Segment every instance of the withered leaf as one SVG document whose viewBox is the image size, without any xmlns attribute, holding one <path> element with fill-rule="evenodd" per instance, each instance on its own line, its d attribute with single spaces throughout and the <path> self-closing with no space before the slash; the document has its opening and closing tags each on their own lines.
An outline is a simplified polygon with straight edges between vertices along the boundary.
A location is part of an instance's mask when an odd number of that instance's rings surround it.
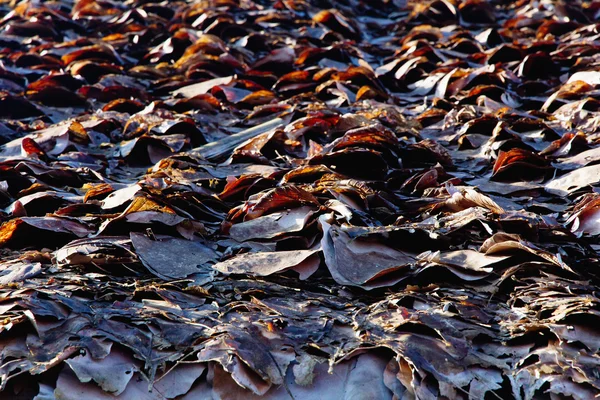
<svg viewBox="0 0 600 400">
<path fill-rule="evenodd" d="M 66 362 L 81 382 L 89 382 L 93 380 L 105 391 L 113 394 L 117 396 L 124 392 L 134 373 L 137 369 L 133 359 L 117 349 L 112 349 L 109 355 L 100 360 L 95 360 L 88 354 L 80 355 L 66 361 Z"/>
<path fill-rule="evenodd" d="M 342 229 L 329 223 L 323 215 L 320 219 L 323 232 L 322 246 L 326 264 L 334 279 L 340 284 L 364 287 L 370 289 L 382 286 L 389 286 L 402 280 L 410 270 L 410 265 L 416 260 L 415 256 L 407 252 L 403 252 L 372 241 L 353 239 Z"/>
<path fill-rule="evenodd" d="M 152 240 L 143 234 L 137 233 L 131 233 L 130 237 L 136 253 L 145 266 L 154 274 L 164 279 L 174 279 L 185 278 L 191 275 L 199 273 L 205 273 L 210 263 L 216 261 L 218 257 L 217 253 L 209 247 L 199 242 L 176 238 L 161 238 L 157 240 Z"/>
<path fill-rule="evenodd" d="M 320 263 L 320 259 L 316 254 L 319 250 L 292 250 L 288 251 L 248 253 L 235 256 L 233 258 L 217 263 L 212 267 L 216 270 L 228 274 L 245 274 L 257 276 L 265 276 L 291 269 L 297 271 L 300 275 L 301 279 L 305 279 L 312 275 L 318 267 Z"/>
</svg>

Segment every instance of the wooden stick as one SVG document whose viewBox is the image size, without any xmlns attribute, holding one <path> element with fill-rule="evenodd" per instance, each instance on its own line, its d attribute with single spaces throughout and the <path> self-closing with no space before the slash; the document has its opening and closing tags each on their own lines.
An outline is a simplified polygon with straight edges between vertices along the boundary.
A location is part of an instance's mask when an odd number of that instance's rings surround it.
<svg viewBox="0 0 600 400">
<path fill-rule="evenodd" d="M 210 160 L 218 159 L 234 150 L 239 145 L 248 140 L 285 124 L 285 120 L 281 118 L 276 118 L 272 120 L 244 130 L 213 142 L 203 145 L 191 150 L 190 153 L 194 155 L 198 155 L 205 159 Z"/>
</svg>

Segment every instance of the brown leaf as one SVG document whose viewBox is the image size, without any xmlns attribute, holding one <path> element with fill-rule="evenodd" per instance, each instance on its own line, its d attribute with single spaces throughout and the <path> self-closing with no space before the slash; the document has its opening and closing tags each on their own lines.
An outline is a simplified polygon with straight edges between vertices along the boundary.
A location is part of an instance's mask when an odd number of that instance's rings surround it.
<svg viewBox="0 0 600 400">
<path fill-rule="evenodd" d="M 315 272 L 320 263 L 320 259 L 317 254 L 318 250 L 292 250 L 288 251 L 249 253 L 242 254 L 216 264 L 212 267 L 216 270 L 226 274 L 246 274 L 254 276 L 266 276 L 292 269 L 296 271 L 300 274 L 300 279 L 306 279 Z"/>
</svg>

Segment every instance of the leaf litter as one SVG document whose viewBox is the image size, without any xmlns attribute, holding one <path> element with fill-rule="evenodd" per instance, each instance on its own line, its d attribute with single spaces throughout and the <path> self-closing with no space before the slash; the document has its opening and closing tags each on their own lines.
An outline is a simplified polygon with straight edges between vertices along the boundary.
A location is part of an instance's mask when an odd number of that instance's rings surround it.
<svg viewBox="0 0 600 400">
<path fill-rule="evenodd" d="M 600 3 L 593 1 L 315 1 L 76 1 L 32 2 L 0 2 L 0 223 L 0 397 L 15 399 L 330 399 L 541 399 L 592 399 L 600 394 L 600 327 L 598 216 L 600 125 L 596 32 Z"/>
</svg>

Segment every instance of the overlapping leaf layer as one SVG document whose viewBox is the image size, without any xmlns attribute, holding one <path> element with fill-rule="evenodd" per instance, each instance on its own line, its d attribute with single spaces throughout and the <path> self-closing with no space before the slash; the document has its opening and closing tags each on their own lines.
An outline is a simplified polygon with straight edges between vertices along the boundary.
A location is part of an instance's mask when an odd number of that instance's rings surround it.
<svg viewBox="0 0 600 400">
<path fill-rule="evenodd" d="M 126 1 L 0 1 L 0 141 L 0 399 L 118 399 L 592 399 L 600 393 L 600 313 L 598 260 L 600 227 L 600 42 L 598 1 L 364 1 L 286 0 Z"/>
</svg>

